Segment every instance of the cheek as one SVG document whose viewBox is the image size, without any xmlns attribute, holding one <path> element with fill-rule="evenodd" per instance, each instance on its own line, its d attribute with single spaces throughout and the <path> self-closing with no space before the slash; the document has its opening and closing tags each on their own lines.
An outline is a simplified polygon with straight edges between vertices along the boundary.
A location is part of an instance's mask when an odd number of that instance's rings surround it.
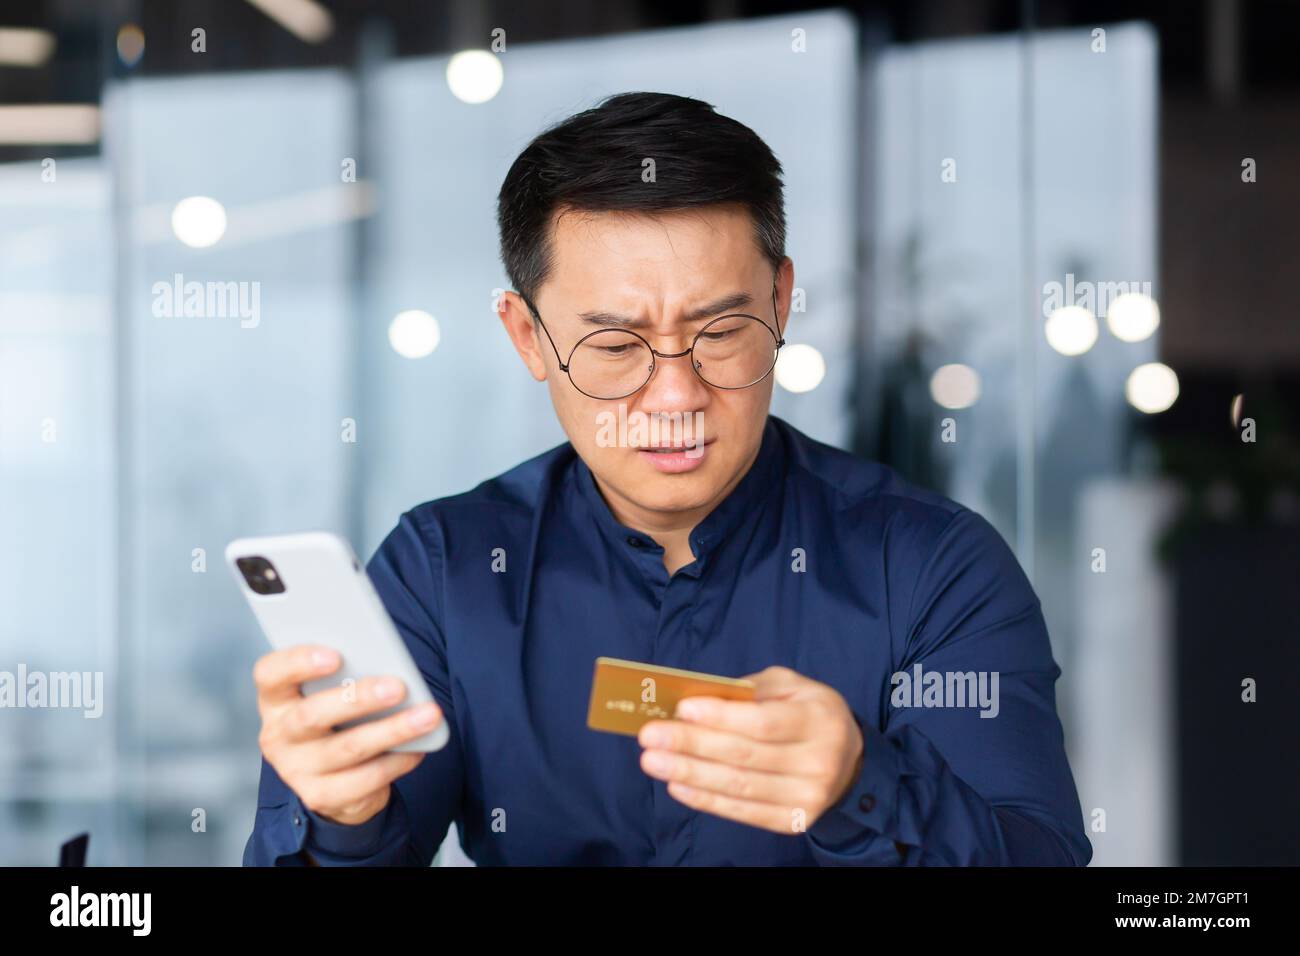
<svg viewBox="0 0 1300 956">
<path fill-rule="evenodd" d="M 706 433 L 719 435 L 733 444 L 738 440 L 747 439 L 761 433 L 771 401 L 772 388 L 770 379 L 748 389 L 715 393 L 715 399 L 705 411 Z M 715 417 L 716 421 L 710 425 L 709 417 Z"/>
<path fill-rule="evenodd" d="M 606 447 L 601 440 L 602 433 L 617 435 L 617 425 L 612 429 L 602 429 L 602 422 L 609 416 L 617 424 L 617 404 L 590 399 L 578 392 L 565 379 L 551 388 L 551 398 L 561 424 L 569 440 L 585 460 L 610 460 L 610 456 L 619 450 L 615 447 Z"/>
</svg>

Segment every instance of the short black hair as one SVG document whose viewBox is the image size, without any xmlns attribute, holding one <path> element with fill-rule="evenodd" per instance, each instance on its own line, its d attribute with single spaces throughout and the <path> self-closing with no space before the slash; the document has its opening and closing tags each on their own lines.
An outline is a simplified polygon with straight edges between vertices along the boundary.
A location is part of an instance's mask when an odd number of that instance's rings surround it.
<svg viewBox="0 0 1300 956">
<path fill-rule="evenodd" d="M 610 96 L 592 108 L 571 116 L 538 135 L 514 161 L 499 192 L 497 212 L 502 260 L 513 287 L 531 303 L 554 265 L 550 226 L 555 210 L 661 212 L 725 203 L 742 204 L 753 219 L 757 246 L 776 269 L 785 256 L 785 216 L 781 165 L 765 142 L 750 128 L 715 111 L 713 106 L 695 98 L 655 92 L 629 92 Z M 643 159 L 655 161 L 655 182 L 642 181 Z"/>
</svg>

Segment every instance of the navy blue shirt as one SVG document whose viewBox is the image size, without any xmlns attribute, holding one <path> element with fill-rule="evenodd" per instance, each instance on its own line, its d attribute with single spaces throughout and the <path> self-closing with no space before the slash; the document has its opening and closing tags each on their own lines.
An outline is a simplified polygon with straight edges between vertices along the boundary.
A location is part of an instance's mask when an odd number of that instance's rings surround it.
<svg viewBox="0 0 1300 956">
<path fill-rule="evenodd" d="M 450 726 L 450 742 L 396 782 L 386 810 L 359 826 L 340 825 L 309 812 L 263 758 L 255 827 L 244 851 L 244 865 L 305 865 L 304 850 L 322 865 L 429 864 L 454 820 L 465 852 L 479 865 L 869 865 L 968 864 L 1084 865 L 1092 857 L 1053 699 L 1056 666 L 1038 600 L 1012 553 L 990 524 L 971 510 L 905 482 L 892 470 L 815 441 L 770 415 L 756 461 L 734 490 L 690 535 L 695 560 L 669 577 L 659 544 L 616 520 L 571 444 L 565 443 L 463 494 L 428 502 L 406 512 L 369 562 L 368 571 Z M 841 801 L 802 831 L 783 835 L 690 809 L 640 768 L 637 739 L 590 730 L 585 723 L 595 660 L 602 655 L 733 677 L 780 664 L 835 688 L 847 701 L 865 737 L 862 771 Z M 997 696 L 977 701 L 976 684 Z"/>
</svg>

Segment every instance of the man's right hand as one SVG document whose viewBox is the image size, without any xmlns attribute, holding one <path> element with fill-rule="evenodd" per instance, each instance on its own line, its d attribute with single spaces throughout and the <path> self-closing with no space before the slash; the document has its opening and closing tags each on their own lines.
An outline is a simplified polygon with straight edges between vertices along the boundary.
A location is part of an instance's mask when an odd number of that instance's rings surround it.
<svg viewBox="0 0 1300 956">
<path fill-rule="evenodd" d="M 305 645 L 268 653 L 256 661 L 253 672 L 262 724 L 258 742 L 263 756 L 309 810 L 329 820 L 350 826 L 362 823 L 384 810 L 390 798 L 392 781 L 414 769 L 426 755 L 422 752 L 388 752 L 397 745 L 430 732 L 442 719 L 441 709 L 433 702 L 343 730 L 334 730 L 335 726 L 364 715 L 388 709 L 405 698 L 406 689 L 399 677 L 365 677 L 350 688 L 334 687 L 303 696 L 301 683 L 336 672 L 342 662 L 337 652 L 321 646 Z M 423 715 L 425 723 L 414 722 Z"/>
</svg>

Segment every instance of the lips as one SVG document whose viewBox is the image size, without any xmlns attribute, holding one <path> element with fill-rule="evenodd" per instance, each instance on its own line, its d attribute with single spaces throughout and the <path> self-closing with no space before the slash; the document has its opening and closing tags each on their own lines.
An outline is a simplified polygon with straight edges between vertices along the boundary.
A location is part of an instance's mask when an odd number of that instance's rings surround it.
<svg viewBox="0 0 1300 956">
<path fill-rule="evenodd" d="M 660 473 L 668 475 L 677 475 L 693 471 L 701 467 L 709 454 L 712 441 L 705 441 L 697 445 L 687 445 L 683 444 L 640 446 L 634 449 L 643 462 L 647 463 Z"/>
<path fill-rule="evenodd" d="M 700 443 L 692 444 L 663 445 L 655 446 L 636 446 L 634 450 L 655 454 L 665 454 L 680 453 L 711 444 L 714 440 L 710 439 Z"/>
</svg>

